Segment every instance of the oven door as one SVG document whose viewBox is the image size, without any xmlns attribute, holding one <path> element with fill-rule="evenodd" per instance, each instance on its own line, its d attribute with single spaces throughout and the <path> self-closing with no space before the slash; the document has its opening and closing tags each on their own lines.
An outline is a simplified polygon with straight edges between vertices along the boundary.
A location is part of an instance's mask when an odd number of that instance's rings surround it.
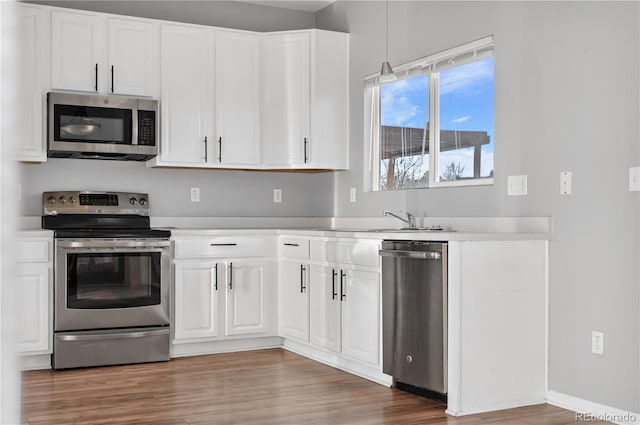
<svg viewBox="0 0 640 425">
<path fill-rule="evenodd" d="M 169 325 L 170 254 L 168 240 L 122 239 L 57 239 L 55 257 L 55 306 L 54 321 L 55 331 L 98 329 Z"/>
</svg>

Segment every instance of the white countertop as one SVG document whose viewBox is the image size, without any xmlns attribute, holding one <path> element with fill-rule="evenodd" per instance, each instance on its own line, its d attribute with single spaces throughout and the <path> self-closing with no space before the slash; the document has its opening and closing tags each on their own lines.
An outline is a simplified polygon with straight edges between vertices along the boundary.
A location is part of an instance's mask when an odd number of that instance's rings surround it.
<svg viewBox="0 0 640 425">
<path fill-rule="evenodd" d="M 266 235 L 285 235 L 306 237 L 379 239 L 447 241 L 518 240 L 551 240 L 551 218 L 547 217 L 421 217 L 419 222 L 423 227 L 442 226 L 444 230 L 434 231 L 401 231 L 385 230 L 398 227 L 399 222 L 392 218 L 378 217 L 214 217 L 151 217 L 151 227 L 171 230 L 173 237 L 219 236 L 230 235 L 255 236 Z M 38 228 L 40 224 L 40 217 L 22 217 L 20 235 L 25 237 L 52 236 L 52 231 Z M 372 231 L 368 229 L 386 229 L 378 231 Z"/>
</svg>

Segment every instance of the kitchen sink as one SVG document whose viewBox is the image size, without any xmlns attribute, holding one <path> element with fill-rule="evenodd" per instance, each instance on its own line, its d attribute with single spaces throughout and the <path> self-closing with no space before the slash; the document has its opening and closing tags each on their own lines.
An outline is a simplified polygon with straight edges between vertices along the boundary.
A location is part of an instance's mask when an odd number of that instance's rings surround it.
<svg viewBox="0 0 640 425">
<path fill-rule="evenodd" d="M 445 231 L 442 227 L 438 226 L 434 226 L 427 228 L 392 228 L 374 229 L 352 228 L 321 228 L 315 230 L 327 231 L 350 232 L 360 232 L 383 233 L 392 233 L 405 232 L 409 233 L 414 232 L 441 232 Z M 451 232 L 454 230 L 446 230 L 446 232 Z"/>
</svg>

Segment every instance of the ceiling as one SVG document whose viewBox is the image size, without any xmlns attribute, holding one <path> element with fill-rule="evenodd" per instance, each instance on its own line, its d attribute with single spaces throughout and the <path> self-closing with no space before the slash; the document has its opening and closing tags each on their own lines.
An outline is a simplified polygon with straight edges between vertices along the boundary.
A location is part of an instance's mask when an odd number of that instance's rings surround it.
<svg viewBox="0 0 640 425">
<path fill-rule="evenodd" d="M 337 0 L 249 0 L 236 0 L 241 2 L 257 4 L 266 6 L 282 8 L 308 12 L 316 12 L 328 6 Z"/>
</svg>

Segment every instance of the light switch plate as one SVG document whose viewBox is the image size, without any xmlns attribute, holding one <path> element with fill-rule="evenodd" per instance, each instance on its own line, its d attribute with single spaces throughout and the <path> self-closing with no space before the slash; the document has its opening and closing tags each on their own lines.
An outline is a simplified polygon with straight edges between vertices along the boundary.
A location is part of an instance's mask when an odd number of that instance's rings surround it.
<svg viewBox="0 0 640 425">
<path fill-rule="evenodd" d="M 522 196 L 527 195 L 527 175 L 520 175 L 516 176 L 508 176 L 508 196 Z"/>
<path fill-rule="evenodd" d="M 629 191 L 640 191 L 640 167 L 632 167 L 630 168 L 629 169 Z"/>
<path fill-rule="evenodd" d="M 563 195 L 570 195 L 572 192 L 572 173 L 568 171 L 565 171 L 560 173 L 560 194 Z"/>
</svg>

